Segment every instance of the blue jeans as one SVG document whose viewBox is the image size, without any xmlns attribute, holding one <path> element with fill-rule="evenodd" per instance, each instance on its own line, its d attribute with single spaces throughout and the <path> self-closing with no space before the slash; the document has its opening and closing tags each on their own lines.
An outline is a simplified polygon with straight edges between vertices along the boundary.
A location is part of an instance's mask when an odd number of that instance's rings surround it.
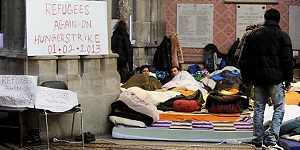
<svg viewBox="0 0 300 150">
<path fill-rule="evenodd" d="M 290 134 L 292 132 L 296 132 L 296 134 L 300 134 L 300 117 L 297 117 L 297 118 L 289 120 L 283 123 L 281 126 L 279 134 L 280 136 L 286 134 Z"/>
<path fill-rule="evenodd" d="M 255 143 L 262 143 L 265 139 L 265 144 L 270 145 L 274 144 L 278 141 L 279 137 L 280 126 L 281 126 L 284 115 L 285 109 L 284 111 L 285 89 L 282 83 L 281 83 L 277 85 L 257 86 L 255 86 L 254 89 L 254 125 L 253 134 L 256 138 L 252 141 Z M 263 126 L 264 116 L 265 107 L 268 101 L 269 97 L 273 98 L 272 99 L 274 111 L 273 114 L 272 121 L 268 130 L 265 131 Z"/>
</svg>

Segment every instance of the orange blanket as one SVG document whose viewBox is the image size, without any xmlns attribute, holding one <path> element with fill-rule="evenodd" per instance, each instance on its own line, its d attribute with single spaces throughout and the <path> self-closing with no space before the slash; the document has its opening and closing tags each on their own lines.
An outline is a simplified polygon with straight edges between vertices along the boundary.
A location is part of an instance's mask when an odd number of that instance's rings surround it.
<svg viewBox="0 0 300 150">
<path fill-rule="evenodd" d="M 159 120 L 163 120 L 180 121 L 186 120 L 199 121 L 237 121 L 242 118 L 241 117 L 239 114 L 198 114 L 186 113 L 170 112 L 166 112 L 164 113 L 160 113 L 159 116 Z"/>
</svg>

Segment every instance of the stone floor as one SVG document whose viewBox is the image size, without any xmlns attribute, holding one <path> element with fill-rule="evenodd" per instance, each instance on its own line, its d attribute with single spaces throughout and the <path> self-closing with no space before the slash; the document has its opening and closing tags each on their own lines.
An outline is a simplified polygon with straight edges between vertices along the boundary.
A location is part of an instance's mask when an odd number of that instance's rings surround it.
<svg viewBox="0 0 300 150">
<path fill-rule="evenodd" d="M 109 135 L 103 136 L 96 137 L 96 141 L 89 143 L 85 143 L 84 148 L 80 142 L 71 142 L 67 141 L 57 142 L 50 142 L 50 150 L 71 150 L 69 149 L 76 150 L 82 149 L 91 150 L 89 149 L 98 150 L 121 150 L 119 149 L 126 150 L 250 150 L 255 148 L 251 145 L 247 144 L 248 143 L 238 145 L 234 145 L 222 143 L 214 143 L 192 142 L 187 142 L 165 141 L 156 141 L 134 140 L 118 139 L 114 139 Z M 6 143 L 0 143 L 0 150 L 15 150 L 20 149 L 18 145 L 14 143 L 4 142 Z M 43 150 L 48 149 L 45 141 L 41 145 L 31 146 L 24 146 L 21 150 Z"/>
</svg>

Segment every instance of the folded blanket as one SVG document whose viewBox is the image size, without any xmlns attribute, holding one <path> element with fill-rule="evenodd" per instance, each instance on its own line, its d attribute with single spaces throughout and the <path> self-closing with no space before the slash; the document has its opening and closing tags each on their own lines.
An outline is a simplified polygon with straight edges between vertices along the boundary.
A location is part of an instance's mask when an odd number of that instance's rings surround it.
<svg viewBox="0 0 300 150">
<path fill-rule="evenodd" d="M 124 92 L 120 94 L 120 96 L 117 101 L 116 101 L 111 104 L 112 112 L 109 116 L 117 116 L 140 121 L 144 122 L 146 125 L 150 125 L 159 119 L 159 112 L 156 107 L 156 106 L 151 103 L 139 98 L 135 93 L 129 92 Z"/>
</svg>

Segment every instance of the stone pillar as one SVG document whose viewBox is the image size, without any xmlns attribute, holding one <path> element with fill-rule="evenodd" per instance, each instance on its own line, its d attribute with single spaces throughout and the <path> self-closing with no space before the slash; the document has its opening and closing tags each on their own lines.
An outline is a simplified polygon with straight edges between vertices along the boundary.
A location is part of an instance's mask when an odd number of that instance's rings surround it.
<svg viewBox="0 0 300 150">
<path fill-rule="evenodd" d="M 57 61 L 58 57 L 56 56 L 37 56 L 33 57 L 28 57 L 28 60 L 25 60 L 24 70 L 28 70 L 24 72 L 28 72 L 25 74 L 35 75 L 33 76 L 38 76 L 38 81 L 39 81 L 38 85 L 45 81 L 56 81 L 58 80 L 57 73 Z"/>
<path fill-rule="evenodd" d="M 135 45 L 142 46 L 149 45 L 150 41 L 150 4 L 150 0 L 146 0 L 140 1 L 141 0 L 136 0 L 134 4 L 135 4 L 133 11 L 133 39 L 137 40 Z"/>
<path fill-rule="evenodd" d="M 3 25 L 2 25 L 4 40 L 3 51 L 2 49 L 1 55 L 8 55 L 13 56 L 24 53 L 23 52 L 25 31 L 25 1 L 23 0 L 3 0 L 3 9 L 2 13 L 3 13 L 1 17 L 3 17 L 2 21 Z"/>
<path fill-rule="evenodd" d="M 84 95 L 89 95 L 94 94 L 98 95 L 103 93 L 104 90 L 103 89 L 104 81 L 102 73 L 100 69 L 100 62 L 103 57 L 104 56 L 94 55 L 96 56 L 91 55 L 93 56 L 81 56 L 81 60 L 82 60 L 81 64 L 82 80 L 82 88 L 81 93 Z"/>
<path fill-rule="evenodd" d="M 110 42 L 111 44 L 111 39 L 110 37 L 112 36 L 111 27 L 112 11 L 111 8 L 112 10 L 112 2 L 113 1 L 109 0 L 110 1 L 104 0 L 107 1 L 107 23 L 108 39 L 108 44 L 109 42 L 108 47 L 109 54 L 110 53 L 112 53 L 111 49 L 111 45 Z"/>
<path fill-rule="evenodd" d="M 166 1 L 162 0 L 145 0 L 141 1 L 137 0 L 131 0 L 130 3 L 132 5 L 133 15 L 133 22 L 132 26 L 133 30 L 133 34 L 132 36 L 136 41 L 135 45 L 133 46 L 134 50 L 134 68 L 145 64 L 152 65 L 153 63 L 153 57 L 158 46 L 163 39 L 166 33 L 166 27 L 165 14 L 166 10 L 165 9 Z"/>
<path fill-rule="evenodd" d="M 64 81 L 68 84 L 69 90 L 80 93 L 81 89 L 81 78 L 79 74 L 79 62 L 80 56 L 77 56 L 74 55 L 70 56 L 60 56 L 58 57 L 57 68 L 58 79 L 62 81 Z"/>
<path fill-rule="evenodd" d="M 1 52 L 1 56 L 5 56 L 5 54 L 9 52 L 9 47 L 10 31 L 10 22 L 11 14 L 9 10 L 11 10 L 12 9 L 10 3 L 12 1 L 8 0 L 2 0 L 2 10 L 1 14 L 2 12 L 1 19 L 1 26 L 3 34 L 3 50 Z M 1 65 L 3 65 L 3 63 L 0 64 Z"/>
<path fill-rule="evenodd" d="M 101 59 L 100 65 L 100 69 L 103 75 L 104 81 L 104 85 L 105 89 L 103 89 L 103 93 L 110 93 L 108 92 L 120 93 L 120 91 L 115 91 L 120 89 L 116 89 L 116 87 L 120 87 L 120 76 L 118 72 L 117 71 L 117 59 L 118 55 L 113 53 L 114 54 L 105 55 L 103 59 Z"/>
</svg>

